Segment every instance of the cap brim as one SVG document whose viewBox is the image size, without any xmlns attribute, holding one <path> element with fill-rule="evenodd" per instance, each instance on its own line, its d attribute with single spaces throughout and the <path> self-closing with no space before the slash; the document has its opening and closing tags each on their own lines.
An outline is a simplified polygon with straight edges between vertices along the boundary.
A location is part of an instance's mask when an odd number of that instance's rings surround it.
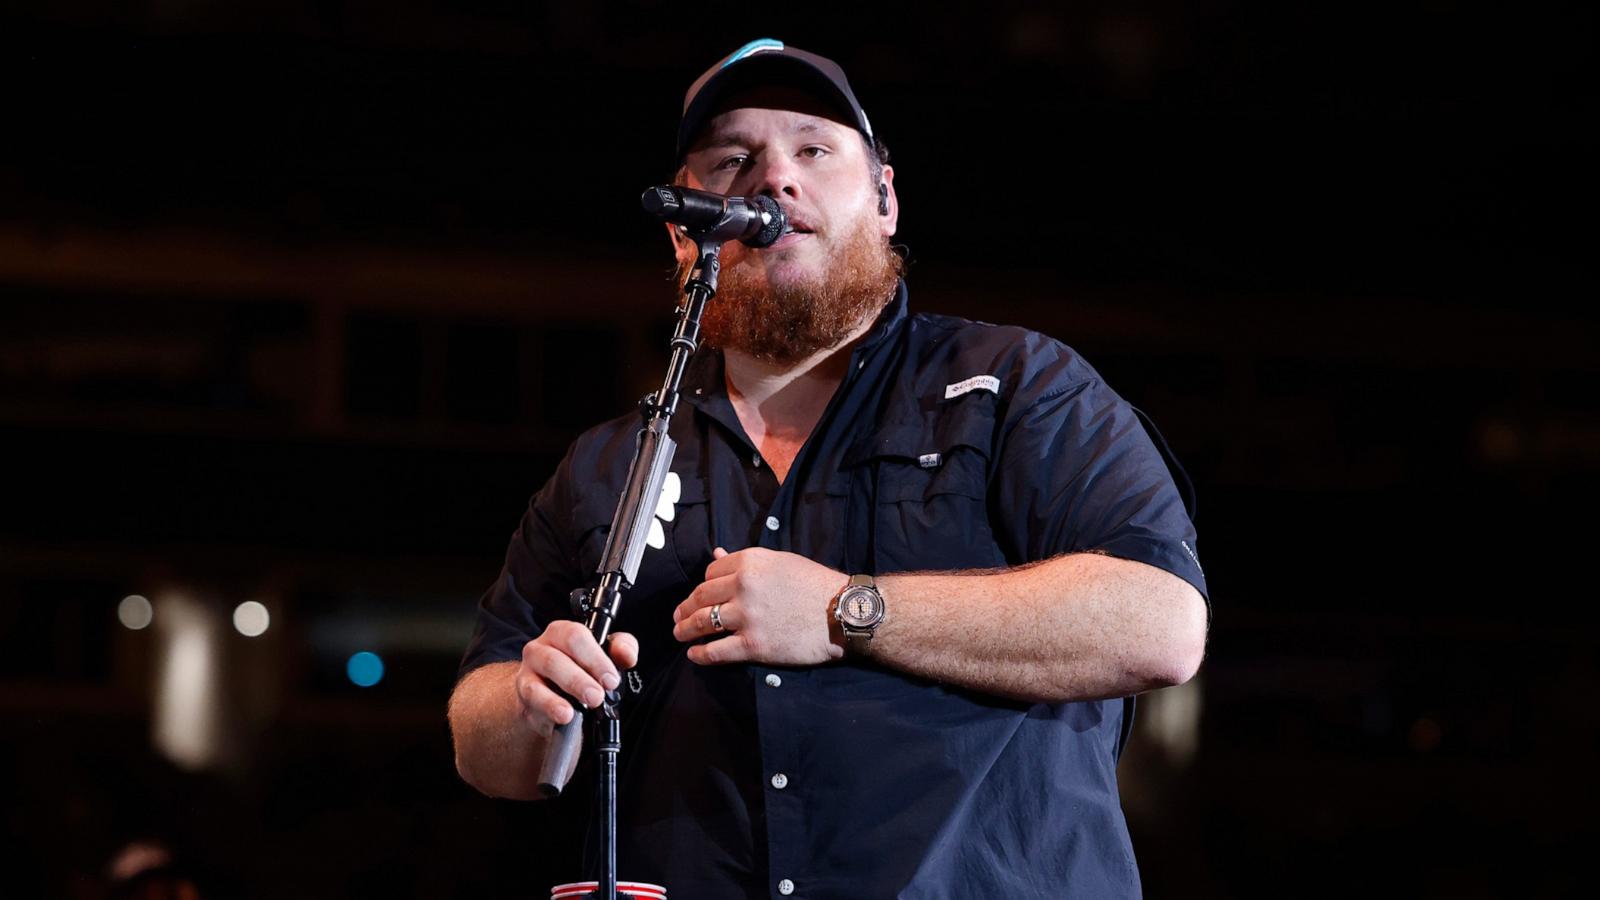
<svg viewBox="0 0 1600 900">
<path fill-rule="evenodd" d="M 812 63 L 797 57 L 772 53 L 747 57 L 727 66 L 707 80 L 686 107 L 678 131 L 676 160 L 681 164 L 707 121 L 722 110 L 723 101 L 749 87 L 772 85 L 791 86 L 816 97 L 844 123 L 871 137 L 865 118 L 857 102 L 831 78 Z"/>
</svg>

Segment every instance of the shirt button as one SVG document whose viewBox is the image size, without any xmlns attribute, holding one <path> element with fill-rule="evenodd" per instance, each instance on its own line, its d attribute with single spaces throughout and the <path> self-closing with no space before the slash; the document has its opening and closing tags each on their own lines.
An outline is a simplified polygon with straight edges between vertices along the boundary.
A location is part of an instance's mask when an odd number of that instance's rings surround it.
<svg viewBox="0 0 1600 900">
<path fill-rule="evenodd" d="M 792 880 L 788 879 L 782 879 L 778 884 L 778 890 L 780 894 L 787 896 L 792 894 L 795 890 L 795 886 Z"/>
<path fill-rule="evenodd" d="M 762 460 L 760 453 L 752 454 L 751 464 L 758 469 L 761 466 Z"/>
<path fill-rule="evenodd" d="M 776 773 L 770 780 L 773 787 L 780 790 L 784 789 L 788 783 L 788 777 L 783 773 Z"/>
<path fill-rule="evenodd" d="M 779 529 L 780 523 L 776 517 L 770 516 L 766 520 L 766 526 L 768 530 L 775 531 Z"/>
<path fill-rule="evenodd" d="M 780 676 L 774 673 L 770 673 L 765 676 L 765 683 L 769 686 L 775 688 L 780 687 L 782 683 L 782 680 Z"/>
</svg>

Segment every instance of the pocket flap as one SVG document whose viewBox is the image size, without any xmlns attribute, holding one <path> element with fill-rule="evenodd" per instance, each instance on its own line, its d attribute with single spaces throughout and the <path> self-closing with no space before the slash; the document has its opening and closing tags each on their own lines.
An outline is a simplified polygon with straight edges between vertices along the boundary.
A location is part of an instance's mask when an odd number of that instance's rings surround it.
<svg viewBox="0 0 1600 900">
<path fill-rule="evenodd" d="M 925 468 L 935 468 L 947 462 L 956 448 L 965 447 L 976 451 L 986 459 L 990 458 L 995 437 L 994 397 L 982 391 L 962 396 L 955 402 L 926 411 L 916 420 L 884 423 L 854 442 L 844 455 L 842 465 L 847 468 L 877 458 L 899 458 Z"/>
</svg>

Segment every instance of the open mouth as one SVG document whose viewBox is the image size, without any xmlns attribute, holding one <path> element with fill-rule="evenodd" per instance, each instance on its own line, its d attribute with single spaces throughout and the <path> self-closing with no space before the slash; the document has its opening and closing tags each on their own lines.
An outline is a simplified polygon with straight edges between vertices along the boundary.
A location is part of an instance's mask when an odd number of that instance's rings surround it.
<svg viewBox="0 0 1600 900">
<path fill-rule="evenodd" d="M 780 249 L 792 245 L 809 237 L 813 232 L 808 228 L 802 227 L 792 227 L 788 230 L 776 241 L 765 249 Z"/>
<path fill-rule="evenodd" d="M 789 214 L 785 236 L 786 237 L 790 234 L 808 234 L 813 233 L 813 229 L 807 221 L 794 217 L 793 214 Z"/>
</svg>

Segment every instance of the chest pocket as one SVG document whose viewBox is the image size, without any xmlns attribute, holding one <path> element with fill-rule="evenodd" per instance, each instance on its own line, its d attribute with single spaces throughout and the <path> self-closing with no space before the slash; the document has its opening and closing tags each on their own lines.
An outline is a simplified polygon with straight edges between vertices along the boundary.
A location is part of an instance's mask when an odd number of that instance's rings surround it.
<svg viewBox="0 0 1600 900">
<path fill-rule="evenodd" d="M 988 484 L 995 437 L 994 397 L 983 394 L 972 394 L 923 412 L 918 421 L 884 424 L 849 450 L 843 462 L 857 495 L 870 498 L 865 517 L 871 524 L 866 547 L 875 575 L 895 572 L 997 567 L 1006 564 L 988 523 Z"/>
<path fill-rule="evenodd" d="M 673 606 L 686 595 L 691 578 L 684 564 L 706 540 L 705 495 L 703 480 L 697 475 L 686 477 L 680 474 L 678 499 L 667 518 L 655 516 L 665 538 L 664 547 L 647 546 L 641 559 L 636 583 L 624 597 L 623 620 L 646 599 L 659 594 L 679 594 Z M 592 582 L 602 557 L 619 497 L 598 484 L 579 497 L 574 514 L 578 532 L 578 564 L 587 584 Z"/>
<path fill-rule="evenodd" d="M 665 539 L 664 547 L 647 546 L 641 559 L 636 583 L 623 596 L 620 612 L 613 629 L 633 634 L 641 643 L 638 673 L 642 684 L 654 684 L 662 668 L 683 652 L 683 646 L 671 637 L 671 613 L 702 579 L 689 573 L 701 573 L 710 561 L 705 483 L 701 476 L 679 473 L 679 499 L 673 506 L 670 520 L 658 517 Z M 597 581 L 595 570 L 599 565 L 619 497 L 602 485 L 594 485 L 578 499 L 574 519 L 579 529 L 578 562 L 587 586 Z"/>
</svg>

